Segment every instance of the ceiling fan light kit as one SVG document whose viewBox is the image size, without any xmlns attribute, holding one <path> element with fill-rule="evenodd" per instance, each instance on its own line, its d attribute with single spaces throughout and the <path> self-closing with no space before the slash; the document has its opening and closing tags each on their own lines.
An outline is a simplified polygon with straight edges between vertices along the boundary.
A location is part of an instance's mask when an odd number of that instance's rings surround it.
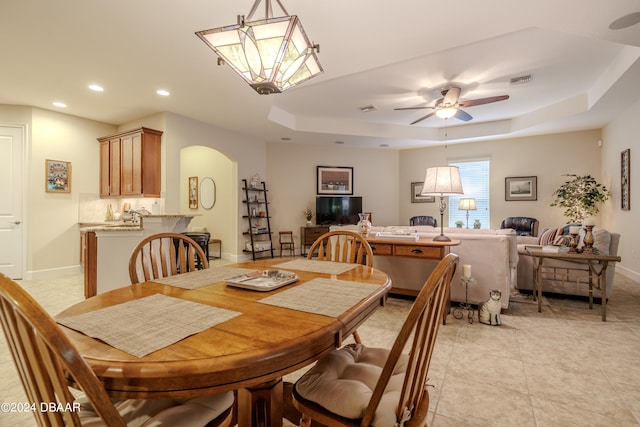
<svg viewBox="0 0 640 427">
<path fill-rule="evenodd" d="M 255 90 L 260 94 L 280 93 L 292 87 L 310 79 L 323 72 L 317 56 L 319 46 L 310 42 L 297 15 L 289 15 L 279 0 L 275 0 L 286 16 L 274 17 L 270 0 L 265 1 L 265 19 L 250 21 L 262 0 L 256 0 L 246 20 L 244 16 L 239 15 L 237 24 L 201 31 L 194 33 Z"/>
<path fill-rule="evenodd" d="M 446 120 L 453 117 L 463 121 L 470 121 L 473 117 L 460 108 L 464 107 L 468 107 L 502 101 L 509 99 L 509 95 L 503 95 L 483 98 L 465 101 L 459 101 L 461 88 L 457 87 L 451 87 L 440 92 L 443 97 L 437 100 L 434 106 L 395 108 L 395 110 L 407 110 L 430 109 L 434 111 L 412 122 L 411 125 L 418 123 L 434 115 L 442 119 Z"/>
</svg>

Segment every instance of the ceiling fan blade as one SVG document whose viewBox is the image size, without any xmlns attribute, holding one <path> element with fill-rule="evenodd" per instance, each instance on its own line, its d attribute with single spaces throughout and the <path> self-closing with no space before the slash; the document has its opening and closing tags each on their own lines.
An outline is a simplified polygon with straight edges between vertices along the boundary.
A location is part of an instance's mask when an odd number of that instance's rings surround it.
<svg viewBox="0 0 640 427">
<path fill-rule="evenodd" d="M 435 113 L 436 112 L 432 112 L 410 123 L 410 125 L 413 125 L 422 121 L 434 115 Z"/>
<path fill-rule="evenodd" d="M 458 87 L 452 87 L 447 90 L 447 91 L 444 97 L 443 102 L 445 105 L 455 105 L 458 101 L 460 95 L 461 89 Z"/>
<path fill-rule="evenodd" d="M 432 109 L 435 107 L 428 106 L 425 106 L 421 107 L 410 107 L 398 108 L 394 108 L 394 110 L 410 110 L 427 109 Z"/>
<path fill-rule="evenodd" d="M 465 121 L 470 121 L 472 118 L 472 116 L 460 109 L 458 109 L 456 113 L 453 117 Z"/>
<path fill-rule="evenodd" d="M 509 99 L 509 95 L 504 95 L 500 96 L 496 96 L 472 100 L 463 101 L 459 103 L 459 107 L 468 107 L 485 104 L 497 102 Z"/>
</svg>

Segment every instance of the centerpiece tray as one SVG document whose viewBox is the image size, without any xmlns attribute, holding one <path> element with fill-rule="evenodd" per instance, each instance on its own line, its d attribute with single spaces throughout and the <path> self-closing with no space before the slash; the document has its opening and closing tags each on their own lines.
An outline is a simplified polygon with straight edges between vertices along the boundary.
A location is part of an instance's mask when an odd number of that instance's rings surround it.
<svg viewBox="0 0 640 427">
<path fill-rule="evenodd" d="M 270 291 L 295 282 L 295 281 L 299 280 L 299 276 L 293 272 L 281 270 L 258 270 L 226 279 L 225 280 L 228 286 L 230 286 L 259 291 Z"/>
</svg>

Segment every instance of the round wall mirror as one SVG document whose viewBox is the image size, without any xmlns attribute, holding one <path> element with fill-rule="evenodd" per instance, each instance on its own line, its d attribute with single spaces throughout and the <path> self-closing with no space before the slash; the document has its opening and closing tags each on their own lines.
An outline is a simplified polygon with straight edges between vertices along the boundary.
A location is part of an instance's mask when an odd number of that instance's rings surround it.
<svg viewBox="0 0 640 427">
<path fill-rule="evenodd" d="M 202 178 L 200 185 L 200 196 L 201 206 L 205 209 L 211 209 L 215 205 L 216 199 L 216 188 L 215 183 L 213 179 L 209 177 Z"/>
</svg>

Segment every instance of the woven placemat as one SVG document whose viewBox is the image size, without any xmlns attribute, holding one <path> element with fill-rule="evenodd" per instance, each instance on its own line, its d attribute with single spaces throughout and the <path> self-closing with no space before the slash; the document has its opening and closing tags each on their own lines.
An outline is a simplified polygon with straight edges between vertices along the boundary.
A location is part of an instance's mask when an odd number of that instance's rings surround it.
<svg viewBox="0 0 640 427">
<path fill-rule="evenodd" d="M 158 294 L 150 296 L 86 313 L 57 320 L 58 323 L 94 338 L 99 339 L 112 346 L 140 358 L 192 335 L 236 317 L 242 313 Z"/>
<path fill-rule="evenodd" d="M 265 298 L 258 301 L 262 303 L 332 317 L 338 317 L 375 291 L 377 287 L 366 283 L 336 280 L 321 278 L 316 278 L 295 287 Z"/>
<path fill-rule="evenodd" d="M 152 280 L 153 282 L 184 289 L 191 290 L 217 283 L 236 276 L 248 273 L 255 270 L 243 268 L 224 266 L 219 267 L 210 268 L 172 276 Z"/>
<path fill-rule="evenodd" d="M 331 274 L 338 275 L 356 268 L 359 264 L 346 263 L 330 261 L 324 261 L 301 259 L 296 259 L 273 266 L 275 267 L 285 269 L 289 269 L 319 273 Z"/>
</svg>

